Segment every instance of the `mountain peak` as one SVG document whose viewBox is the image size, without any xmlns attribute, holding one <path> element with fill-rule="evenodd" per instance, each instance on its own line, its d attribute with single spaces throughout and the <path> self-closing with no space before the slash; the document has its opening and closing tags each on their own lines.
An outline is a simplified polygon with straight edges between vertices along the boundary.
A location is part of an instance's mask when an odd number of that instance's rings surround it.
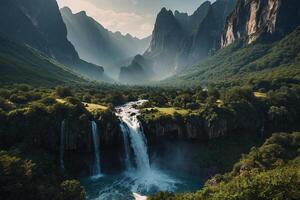
<svg viewBox="0 0 300 200">
<path fill-rule="evenodd" d="M 131 34 L 128 33 L 124 36 L 128 38 L 133 38 Z"/>
<path fill-rule="evenodd" d="M 163 7 L 160 12 L 161 13 L 167 12 L 169 11 L 165 8 L 167 7 Z"/>
<path fill-rule="evenodd" d="M 159 13 L 158 16 L 167 16 L 172 15 L 173 17 L 173 12 L 171 10 L 167 10 L 164 6 Z"/>
<path fill-rule="evenodd" d="M 66 14 L 73 14 L 71 9 L 70 8 L 66 6 L 66 7 L 61 8 L 61 12 L 62 12 Z"/>
<path fill-rule="evenodd" d="M 201 4 L 197 10 L 191 15 L 193 16 L 202 15 L 204 11 L 204 10 L 208 9 L 211 5 L 211 2 L 209 1 L 205 1 L 205 2 Z"/>
<path fill-rule="evenodd" d="M 174 15 L 176 17 L 188 17 L 188 15 L 189 14 L 180 12 L 177 10 L 175 10 Z"/>
<path fill-rule="evenodd" d="M 76 14 L 76 15 L 85 16 L 87 16 L 86 11 L 81 11 Z"/>
<path fill-rule="evenodd" d="M 138 54 L 134 57 L 133 61 L 134 60 L 144 59 L 144 57 L 142 55 Z"/>
<path fill-rule="evenodd" d="M 177 10 L 175 10 L 174 15 L 176 16 L 182 14 Z"/>
</svg>

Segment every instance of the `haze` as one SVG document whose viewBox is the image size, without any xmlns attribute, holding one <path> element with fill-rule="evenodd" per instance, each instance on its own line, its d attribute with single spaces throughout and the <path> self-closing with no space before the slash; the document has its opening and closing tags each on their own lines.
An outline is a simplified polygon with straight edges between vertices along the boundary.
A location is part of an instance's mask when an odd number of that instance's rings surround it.
<svg viewBox="0 0 300 200">
<path fill-rule="evenodd" d="M 119 31 L 124 34 L 128 33 L 139 38 L 147 37 L 152 33 L 156 16 L 159 11 L 162 7 L 167 7 L 168 9 L 177 10 L 191 14 L 195 9 L 202 4 L 206 0 L 184 0 L 186 1 L 178 0 L 57 0 L 60 7 L 68 6 L 76 13 L 80 11 L 85 10 L 87 14 L 95 19 L 105 27 L 112 31 Z"/>
</svg>

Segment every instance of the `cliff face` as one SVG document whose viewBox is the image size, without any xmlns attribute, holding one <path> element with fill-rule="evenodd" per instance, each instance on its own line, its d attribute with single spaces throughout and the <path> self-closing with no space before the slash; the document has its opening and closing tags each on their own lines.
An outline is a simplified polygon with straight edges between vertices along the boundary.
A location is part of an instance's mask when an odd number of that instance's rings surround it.
<svg viewBox="0 0 300 200">
<path fill-rule="evenodd" d="M 222 47 L 226 47 L 232 43 L 236 40 L 242 38 L 246 39 L 246 43 L 250 44 L 258 40 L 267 41 L 278 39 L 282 37 L 286 34 L 294 30 L 300 22 L 300 2 L 296 0 L 288 0 L 290 1 L 282 0 L 240 0 L 231 15 L 227 19 L 225 29 L 222 38 Z"/>
<path fill-rule="evenodd" d="M 176 119 L 160 120 L 148 122 L 143 122 L 143 125 L 147 139 L 148 139 L 149 144 L 154 144 L 163 138 L 179 140 L 200 140 L 204 141 L 229 135 L 230 134 L 228 126 L 230 122 L 226 121 L 225 119 L 221 119 L 213 122 L 209 122 L 201 118 L 194 116 L 196 117 L 192 117 L 184 119 Z"/>
<path fill-rule="evenodd" d="M 173 67 L 174 59 L 184 36 L 184 31 L 180 24 L 173 14 L 173 12 L 164 8 L 163 8 L 158 15 L 157 18 L 152 36 L 152 40 L 149 49 L 145 52 L 144 56 L 155 61 L 155 65 L 156 67 L 155 71 L 160 72 L 164 76 L 173 71 Z"/>
<path fill-rule="evenodd" d="M 192 20 L 202 22 L 195 26 L 196 30 L 185 42 L 184 48 L 179 54 L 179 59 L 177 60 L 178 66 L 190 65 L 194 64 L 198 62 L 202 59 L 206 57 L 214 54 L 220 47 L 221 42 L 220 37 L 222 35 L 225 23 L 227 17 L 231 12 L 236 4 L 236 0 L 218 0 L 203 11 L 207 14 L 202 18 L 198 19 L 194 16 Z"/>
<path fill-rule="evenodd" d="M 71 43 L 67 39 L 67 31 L 59 11 L 58 5 L 55 0 L 3 0 L 0 4 L 0 30 L 4 33 L 12 38 L 17 40 L 39 50 L 53 58 L 59 61 L 69 63 L 73 63 L 79 59 L 77 53 Z"/>
<path fill-rule="evenodd" d="M 13 111 L 12 113 L 4 118 L 0 117 L 1 130 L 0 139 L 1 143 L 8 145 L 11 144 L 25 144 L 34 148 L 43 150 L 54 156 L 58 162 L 61 148 L 61 131 L 63 130 L 64 157 L 67 170 L 77 173 L 84 171 L 89 175 L 90 164 L 93 160 L 94 152 L 91 119 L 96 122 L 98 127 L 99 143 L 101 147 L 101 155 L 105 165 L 103 166 L 104 170 L 109 170 L 122 167 L 119 157 L 122 152 L 123 142 L 119 126 L 118 118 L 113 115 L 105 113 L 94 117 L 81 106 L 67 107 L 59 104 L 53 112 L 49 112 L 45 110 L 33 109 L 26 109 Z M 62 121 L 64 121 L 64 125 L 62 126 Z M 2 130 L 5 134 L 2 134 Z"/>
<path fill-rule="evenodd" d="M 14 41 L 31 47 L 43 53 L 52 59 L 54 59 L 64 64 L 72 70 L 79 74 L 91 79 L 96 80 L 105 79 L 103 75 L 104 71 L 102 67 L 96 66 L 81 60 L 72 44 L 67 40 L 67 30 L 60 13 L 56 0 L 2 0 L 0 3 L 0 32 Z"/>
<path fill-rule="evenodd" d="M 220 38 L 222 34 L 227 16 L 228 16 L 235 6 L 236 0 L 219 0 L 212 4 L 208 1 L 204 3 L 190 16 L 188 14 L 184 13 L 168 11 L 164 7 L 157 17 L 150 47 L 144 54 L 147 58 L 154 59 L 156 68 L 155 71 L 158 73 L 166 76 L 179 71 L 186 66 L 189 66 L 214 53 L 214 51 L 220 47 Z"/>
</svg>

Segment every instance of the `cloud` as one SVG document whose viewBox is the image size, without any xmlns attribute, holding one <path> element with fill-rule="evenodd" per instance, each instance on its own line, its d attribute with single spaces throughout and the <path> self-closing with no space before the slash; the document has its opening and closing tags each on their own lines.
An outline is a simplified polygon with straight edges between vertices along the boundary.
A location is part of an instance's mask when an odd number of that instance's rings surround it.
<svg viewBox="0 0 300 200">
<path fill-rule="evenodd" d="M 137 37 L 142 38 L 150 35 L 154 26 L 151 22 L 151 16 L 147 15 L 140 15 L 134 12 L 117 12 L 111 9 L 103 9 L 99 8 L 91 2 L 84 0 L 57 0 L 60 7 L 69 6 L 72 10 L 74 14 L 83 10 L 90 16 L 103 25 L 103 26 L 112 31 L 119 31 L 124 34 L 129 33 Z M 133 4 L 137 3 L 137 0 L 130 0 Z"/>
</svg>

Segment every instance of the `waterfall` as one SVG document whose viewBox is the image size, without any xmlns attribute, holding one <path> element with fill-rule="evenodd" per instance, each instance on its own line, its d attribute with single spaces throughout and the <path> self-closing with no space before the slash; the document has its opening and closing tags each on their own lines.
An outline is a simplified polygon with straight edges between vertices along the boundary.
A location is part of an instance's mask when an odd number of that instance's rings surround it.
<svg viewBox="0 0 300 200">
<path fill-rule="evenodd" d="M 64 119 L 61 123 L 60 141 L 60 166 L 63 171 L 65 169 L 64 162 L 64 156 L 65 140 L 65 121 Z"/>
<path fill-rule="evenodd" d="M 125 123 L 120 123 L 120 127 L 123 134 L 123 138 L 125 154 L 124 153 L 125 157 L 124 159 L 125 161 L 125 166 L 127 170 L 132 170 L 132 168 L 130 156 L 130 145 L 128 140 L 129 136 L 129 130 Z"/>
<path fill-rule="evenodd" d="M 101 173 L 100 158 L 100 149 L 99 140 L 98 129 L 97 125 L 95 121 L 93 121 L 91 122 L 92 128 L 92 135 L 94 150 L 94 161 L 92 173 L 92 178 L 97 178 L 101 177 Z"/>
<path fill-rule="evenodd" d="M 133 102 L 129 103 L 122 107 L 118 108 L 119 112 L 117 114 L 122 122 L 121 127 L 123 134 L 124 139 L 124 143 L 128 143 L 127 140 L 127 135 L 129 135 L 131 147 L 132 147 L 135 157 L 135 159 L 137 170 L 146 172 L 150 170 L 150 166 L 149 157 L 147 151 L 147 146 L 146 141 L 142 127 L 138 119 L 139 111 L 132 105 L 141 105 L 141 104 L 146 101 L 140 101 L 136 102 Z M 128 158 L 126 158 L 127 160 L 127 164 L 130 163 L 130 157 L 129 150 L 126 146 L 125 144 L 125 153 Z"/>
<path fill-rule="evenodd" d="M 156 189 L 160 191 L 171 191 L 174 189 L 176 181 L 171 178 L 163 173 L 159 170 L 153 167 L 151 167 L 149 157 L 147 150 L 147 141 L 145 137 L 142 125 L 139 120 L 138 117 L 140 114 L 137 106 L 141 105 L 147 101 L 143 100 L 135 102 L 131 102 L 124 105 L 116 108 L 117 111 L 116 114 L 119 118 L 121 122 L 120 124 L 121 130 L 123 134 L 124 147 L 125 163 L 127 170 L 126 174 L 133 180 L 131 191 L 136 192 L 143 193 L 147 193 L 151 190 Z M 131 160 L 135 160 L 135 168 L 131 164 Z M 133 150 L 133 154 L 129 153 L 131 148 Z M 131 156 L 134 156 L 134 159 L 131 159 Z"/>
</svg>

